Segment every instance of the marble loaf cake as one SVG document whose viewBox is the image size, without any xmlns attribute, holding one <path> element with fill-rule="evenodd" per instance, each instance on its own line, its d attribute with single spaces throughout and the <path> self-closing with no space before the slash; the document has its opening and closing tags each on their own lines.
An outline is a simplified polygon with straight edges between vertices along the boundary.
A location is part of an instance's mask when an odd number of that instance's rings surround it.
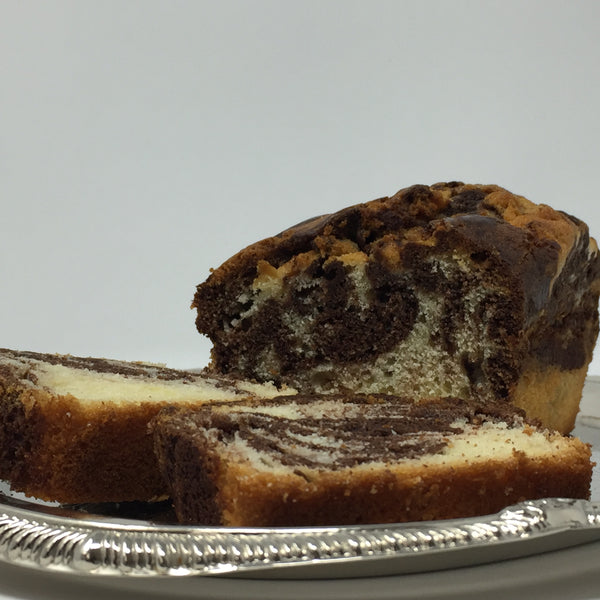
<svg viewBox="0 0 600 600">
<path fill-rule="evenodd" d="M 212 370 L 260 381 L 284 382 L 304 392 L 342 392 L 384 393 L 416 397 L 453 397 L 508 400 L 548 426 L 566 433 L 572 429 L 598 330 L 598 296 L 600 289 L 600 263 L 597 246 L 582 221 L 544 205 L 538 205 L 494 185 L 468 185 L 455 182 L 406 188 L 397 194 L 309 220 L 242 250 L 219 267 L 197 288 L 192 306 L 197 309 L 196 328 L 213 340 Z"/>
<path fill-rule="evenodd" d="M 167 491 L 157 467 L 147 423 L 167 404 L 195 406 L 214 400 L 227 401 L 248 397 L 271 397 L 281 393 L 271 385 L 259 385 L 170 369 L 155 365 L 91 358 L 84 358 L 0 349 L 0 478 L 8 481 L 12 489 L 40 499 L 65 503 L 110 502 L 157 499 L 166 495 Z"/>
<path fill-rule="evenodd" d="M 183 523 L 247 527 L 336 525 L 397 522 L 466 517 L 494 513 L 517 501 L 547 497 L 588 498 L 592 471 L 589 446 L 578 440 L 528 424 L 521 411 L 506 403 L 474 403 L 453 399 L 415 401 L 383 395 L 354 395 L 338 397 L 334 394 L 319 397 L 297 396 L 259 401 L 235 401 L 227 404 L 215 403 L 193 411 L 174 407 L 164 409 L 152 423 L 159 465 L 169 485 L 177 518 Z"/>
</svg>

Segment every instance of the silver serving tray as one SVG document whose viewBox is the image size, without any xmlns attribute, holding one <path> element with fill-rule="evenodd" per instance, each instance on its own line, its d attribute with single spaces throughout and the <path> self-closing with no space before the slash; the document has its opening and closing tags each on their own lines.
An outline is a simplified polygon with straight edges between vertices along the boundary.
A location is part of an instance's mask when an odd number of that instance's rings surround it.
<svg viewBox="0 0 600 600">
<path fill-rule="evenodd" d="M 239 529 L 216 527 L 191 527 L 160 522 L 160 517 L 130 518 L 102 515 L 102 506 L 67 508 L 28 500 L 8 491 L 0 494 L 0 561 L 19 566 L 78 575 L 120 575 L 166 578 L 174 576 L 219 576 L 269 579 L 346 578 L 415 573 L 482 564 L 566 548 L 600 539 L 600 502 L 555 498 L 519 503 L 493 515 L 475 518 L 385 525 L 305 528 Z M 576 433 L 585 440 L 600 447 L 600 431 L 596 426 L 599 417 L 594 411 L 600 397 L 600 378 L 588 378 Z"/>
<path fill-rule="evenodd" d="M 493 562 L 567 547 L 600 539 L 600 505 L 580 500 L 552 499 L 521 503 L 490 517 L 383 526 L 271 529 L 242 529 L 164 526 L 142 521 L 75 516 L 67 510 L 26 506 L 24 502 L 5 497 L 0 512 L 0 560 L 17 565 L 76 574 L 150 576 L 221 575 L 272 578 L 360 577 L 420 572 Z"/>
</svg>

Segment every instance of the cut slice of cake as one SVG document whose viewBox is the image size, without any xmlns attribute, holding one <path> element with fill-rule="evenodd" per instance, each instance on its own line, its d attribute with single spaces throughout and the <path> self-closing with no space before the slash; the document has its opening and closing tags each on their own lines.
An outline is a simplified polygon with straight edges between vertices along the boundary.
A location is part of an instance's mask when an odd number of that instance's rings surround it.
<svg viewBox="0 0 600 600">
<path fill-rule="evenodd" d="M 64 503 L 113 502 L 156 499 L 167 494 L 153 452 L 152 438 L 148 431 L 148 423 L 166 404 L 197 405 L 214 400 L 225 401 L 247 397 L 271 397 L 282 393 L 272 385 L 260 385 L 165 368 L 161 366 L 94 358 L 87 358 L 0 349 L 0 478 L 7 480 L 14 490 L 45 500 Z"/>
<path fill-rule="evenodd" d="M 396 194 L 307 221 L 246 248 L 220 266 L 197 288 L 192 307 L 197 309 L 197 329 L 214 341 L 211 369 L 245 378 L 288 384 L 304 392 L 344 392 L 385 393 L 418 397 L 454 396 L 467 398 L 511 401 L 548 426 L 566 432 L 572 430 L 598 331 L 598 295 L 600 291 L 600 261 L 597 246 L 584 222 L 548 206 L 535 204 L 494 185 L 471 185 L 456 182 L 406 188 Z"/>
<path fill-rule="evenodd" d="M 527 423 L 522 412 L 506 403 L 472 403 L 455 399 L 417 401 L 385 395 L 338 396 L 334 394 L 319 397 L 302 396 L 211 404 L 193 411 L 174 407 L 164 409 L 152 423 L 159 465 L 169 485 L 177 518 L 183 523 L 248 527 L 336 525 L 399 522 L 464 517 L 495 513 L 506 506 L 522 500 L 549 497 L 588 498 L 592 472 L 589 446 L 580 441 Z"/>
</svg>

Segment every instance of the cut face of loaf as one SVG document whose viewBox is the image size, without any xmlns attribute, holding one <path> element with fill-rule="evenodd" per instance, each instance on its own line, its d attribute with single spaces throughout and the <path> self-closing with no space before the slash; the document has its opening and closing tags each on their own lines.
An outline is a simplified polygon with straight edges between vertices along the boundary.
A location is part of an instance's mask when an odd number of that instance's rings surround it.
<svg viewBox="0 0 600 600">
<path fill-rule="evenodd" d="M 149 421 L 167 404 L 194 406 L 215 400 L 226 401 L 248 397 L 270 397 L 282 393 L 271 385 L 260 385 L 165 368 L 161 366 L 94 358 L 84 358 L 0 349 L 0 478 L 8 481 L 14 490 L 45 500 L 66 503 L 109 502 L 156 499 L 167 494 L 152 449 L 152 440 L 147 430 Z"/>
<path fill-rule="evenodd" d="M 567 433 L 573 426 L 586 373 L 598 332 L 598 295 L 600 288 L 600 264 L 597 247 L 584 222 L 544 205 L 538 205 L 496 186 L 447 183 L 403 189 L 395 195 L 312 219 L 246 248 L 219 267 L 196 289 L 197 329 L 213 339 L 213 370 L 260 381 L 284 382 L 304 391 L 323 393 L 350 391 L 430 397 L 451 396 L 512 401 L 548 426 Z"/>
<path fill-rule="evenodd" d="M 454 399 L 416 401 L 382 395 L 340 397 L 332 395 L 318 397 L 298 396 L 268 400 L 215 404 L 192 411 L 174 408 L 164 409 L 153 422 L 155 448 L 161 469 L 169 485 L 177 516 L 180 522 L 244 527 L 307 526 L 399 522 L 474 516 L 496 512 L 517 501 L 554 496 L 588 498 L 592 471 L 589 447 L 580 441 L 527 424 L 521 412 L 504 403 L 473 404 Z"/>
</svg>

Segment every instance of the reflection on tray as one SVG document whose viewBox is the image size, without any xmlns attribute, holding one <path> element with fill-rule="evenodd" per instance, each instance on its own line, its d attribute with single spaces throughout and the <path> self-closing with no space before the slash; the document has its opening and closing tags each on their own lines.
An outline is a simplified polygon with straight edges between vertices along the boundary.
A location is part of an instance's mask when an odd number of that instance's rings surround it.
<svg viewBox="0 0 600 600">
<path fill-rule="evenodd" d="M 146 502 L 136 501 L 132 502 L 72 504 L 62 505 L 64 509 L 83 513 L 90 515 L 122 519 L 131 519 L 144 521 L 159 524 L 176 524 L 177 522 L 173 508 L 170 500 L 165 500 L 156 502 Z"/>
</svg>

